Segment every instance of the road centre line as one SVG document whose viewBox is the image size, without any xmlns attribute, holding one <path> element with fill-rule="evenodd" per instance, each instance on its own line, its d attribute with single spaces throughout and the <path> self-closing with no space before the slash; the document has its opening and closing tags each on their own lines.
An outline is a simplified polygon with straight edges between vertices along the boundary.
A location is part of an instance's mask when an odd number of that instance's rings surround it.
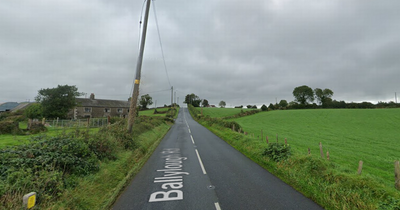
<svg viewBox="0 0 400 210">
<path fill-rule="evenodd" d="M 201 159 L 197 149 L 195 149 L 197 155 L 201 168 L 203 172 L 203 174 L 207 174 L 205 170 L 204 166 Z"/>
<path fill-rule="evenodd" d="M 221 210 L 221 208 L 218 202 L 215 202 L 215 206 L 216 210 Z"/>
<path fill-rule="evenodd" d="M 190 128 L 189 127 L 188 130 L 190 134 L 191 132 Z"/>
<path fill-rule="evenodd" d="M 193 144 L 195 144 L 194 140 L 191 134 L 190 136 Z"/>
</svg>

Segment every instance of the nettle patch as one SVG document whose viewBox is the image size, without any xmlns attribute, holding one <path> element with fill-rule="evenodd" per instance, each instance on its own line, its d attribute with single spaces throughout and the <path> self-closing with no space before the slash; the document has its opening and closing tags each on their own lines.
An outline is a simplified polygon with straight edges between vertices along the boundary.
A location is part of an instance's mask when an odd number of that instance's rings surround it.
<svg viewBox="0 0 400 210">
<path fill-rule="evenodd" d="M 267 148 L 266 148 L 262 154 L 264 156 L 266 156 L 270 158 L 276 162 L 286 159 L 291 155 L 291 148 L 289 144 L 279 143 L 269 143 Z"/>
</svg>

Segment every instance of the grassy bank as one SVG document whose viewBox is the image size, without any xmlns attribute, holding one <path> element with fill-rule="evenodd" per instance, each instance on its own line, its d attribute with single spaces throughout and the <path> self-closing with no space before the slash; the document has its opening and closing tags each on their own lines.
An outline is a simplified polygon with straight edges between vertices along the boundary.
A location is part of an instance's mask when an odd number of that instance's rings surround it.
<svg viewBox="0 0 400 210">
<path fill-rule="evenodd" d="M 235 115 L 240 113 L 254 110 L 255 109 L 250 109 L 232 108 L 214 108 L 206 107 L 204 108 L 203 109 L 203 115 L 206 116 L 208 115 L 209 116 L 213 118 L 221 118 Z M 199 108 L 196 108 L 200 113 L 202 108 L 198 107 Z"/>
<path fill-rule="evenodd" d="M 120 193 L 132 177 L 136 175 L 158 145 L 163 137 L 169 129 L 171 125 L 163 124 L 151 130 L 138 136 L 137 139 L 140 144 L 139 148 L 133 151 L 126 151 L 119 153 L 116 161 L 106 161 L 101 163 L 101 167 L 99 172 L 84 178 L 81 178 L 77 187 L 73 189 L 69 189 L 62 195 L 57 203 L 51 205 L 46 209 L 109 209 Z"/>
<path fill-rule="evenodd" d="M 360 176 L 356 174 L 357 169 L 338 161 L 342 149 L 335 150 L 336 148 L 323 141 L 319 136 L 313 142 L 307 144 L 306 140 L 313 139 L 309 136 L 320 134 L 321 130 L 327 132 L 335 129 L 349 132 L 357 128 L 346 128 L 350 125 L 342 125 L 338 121 L 329 123 L 320 120 L 313 119 L 313 115 L 322 117 L 332 122 L 334 118 L 341 119 L 334 110 L 296 110 L 292 111 L 279 111 L 263 113 L 236 119 L 245 131 L 255 134 L 256 139 L 234 131 L 221 125 L 225 123 L 218 123 L 214 120 L 201 119 L 199 122 L 251 159 L 292 186 L 297 190 L 327 209 L 400 209 L 400 194 L 394 187 L 393 161 L 388 167 L 393 167 L 388 173 L 392 173 L 391 178 L 391 184 L 372 174 L 368 170 Z M 273 161 L 262 154 L 267 146 L 266 141 L 256 137 L 261 135 L 260 129 L 263 129 L 263 133 L 271 136 L 270 140 L 274 142 L 277 132 L 282 143 L 287 137 L 293 154 L 289 159 L 278 162 Z M 352 118 L 347 111 L 343 115 L 347 116 L 346 121 L 360 123 L 357 119 L 363 116 L 370 117 L 375 116 L 375 121 L 391 125 L 387 120 L 396 118 L 390 118 L 397 110 L 390 110 L 384 113 L 379 112 L 375 115 L 371 112 L 365 113 L 360 113 Z M 331 161 L 320 158 L 318 144 L 321 140 L 331 154 Z M 377 124 L 365 127 L 373 130 L 357 139 L 366 138 L 370 134 L 382 127 L 374 128 Z M 341 143 L 346 147 L 347 142 L 355 139 L 354 135 Z M 312 154 L 308 156 L 306 151 L 309 146 L 312 150 Z M 381 149 L 377 151 L 391 154 L 390 150 Z M 343 152 L 353 151 L 350 145 L 348 150 L 345 148 Z M 385 130 L 388 134 L 387 138 L 391 137 L 391 132 Z M 376 157 L 381 155 L 370 150 Z M 357 147 L 354 143 L 354 148 L 363 147 L 362 143 Z M 349 110 L 353 111 L 372 111 L 370 110 Z M 334 144 L 340 145 L 337 139 Z M 388 143 L 396 144 L 395 140 Z M 304 139 L 302 144 L 299 138 Z M 379 120 L 384 115 L 384 120 Z M 374 144 L 372 141 L 367 144 Z M 356 163 L 360 160 L 356 158 Z"/>
<path fill-rule="evenodd" d="M 125 185 L 141 168 L 171 126 L 171 120 L 164 118 L 143 116 L 138 118 L 131 134 L 126 133 L 126 122 L 122 119 L 114 124 L 103 128 L 95 133 L 85 129 L 68 132 L 53 136 L 39 136 L 26 143 L 17 146 L 4 148 L 0 152 L 0 209 L 23 209 L 21 205 L 21 199 L 24 194 L 34 191 L 38 193 L 37 208 L 42 209 L 108 209 Z"/>
</svg>

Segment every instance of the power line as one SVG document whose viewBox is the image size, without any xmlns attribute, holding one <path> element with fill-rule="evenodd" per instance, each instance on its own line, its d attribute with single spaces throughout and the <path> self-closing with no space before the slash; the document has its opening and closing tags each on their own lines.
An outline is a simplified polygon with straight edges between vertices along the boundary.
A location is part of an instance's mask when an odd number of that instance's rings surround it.
<svg viewBox="0 0 400 210">
<path fill-rule="evenodd" d="M 156 24 L 159 40 L 161 50 L 164 66 L 168 81 L 170 87 L 172 86 L 170 82 L 169 76 L 168 73 L 166 64 L 165 59 L 162 43 L 159 29 L 157 16 L 156 14 L 155 1 L 153 0 L 153 6 L 154 4 L 153 8 L 155 9 L 153 9 L 155 17 Z"/>
</svg>

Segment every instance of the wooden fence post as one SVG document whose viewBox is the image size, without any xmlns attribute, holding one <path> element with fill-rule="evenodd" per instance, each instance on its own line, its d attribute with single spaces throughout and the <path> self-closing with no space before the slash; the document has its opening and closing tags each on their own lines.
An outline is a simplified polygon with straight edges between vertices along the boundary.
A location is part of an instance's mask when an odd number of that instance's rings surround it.
<svg viewBox="0 0 400 210">
<path fill-rule="evenodd" d="M 285 138 L 285 145 L 287 145 L 287 138 Z"/>
<path fill-rule="evenodd" d="M 395 164 L 395 188 L 398 190 L 400 190 L 400 170 L 399 161 L 395 161 L 394 166 Z"/>
<path fill-rule="evenodd" d="M 330 160 L 329 151 L 327 151 L 327 160 Z"/>
<path fill-rule="evenodd" d="M 90 117 L 88 117 L 87 120 L 87 127 L 90 127 Z"/>
<path fill-rule="evenodd" d="M 241 129 L 240 127 L 238 132 L 241 133 Z"/>
<path fill-rule="evenodd" d="M 321 141 L 319 145 L 320 149 L 321 158 L 324 158 L 323 147 L 322 148 L 322 144 Z"/>
<path fill-rule="evenodd" d="M 235 131 L 235 125 L 233 123 L 232 127 L 232 131 Z"/>
<path fill-rule="evenodd" d="M 310 148 L 308 148 L 308 155 L 312 154 L 311 153 Z"/>
<path fill-rule="evenodd" d="M 266 138 L 266 143 L 269 144 L 268 137 L 267 135 Z"/>
<path fill-rule="evenodd" d="M 358 172 L 356 172 L 360 175 L 361 175 L 363 166 L 363 162 L 361 159 L 359 162 Z"/>
<path fill-rule="evenodd" d="M 243 133 L 246 135 L 249 133 L 245 132 Z"/>
</svg>

